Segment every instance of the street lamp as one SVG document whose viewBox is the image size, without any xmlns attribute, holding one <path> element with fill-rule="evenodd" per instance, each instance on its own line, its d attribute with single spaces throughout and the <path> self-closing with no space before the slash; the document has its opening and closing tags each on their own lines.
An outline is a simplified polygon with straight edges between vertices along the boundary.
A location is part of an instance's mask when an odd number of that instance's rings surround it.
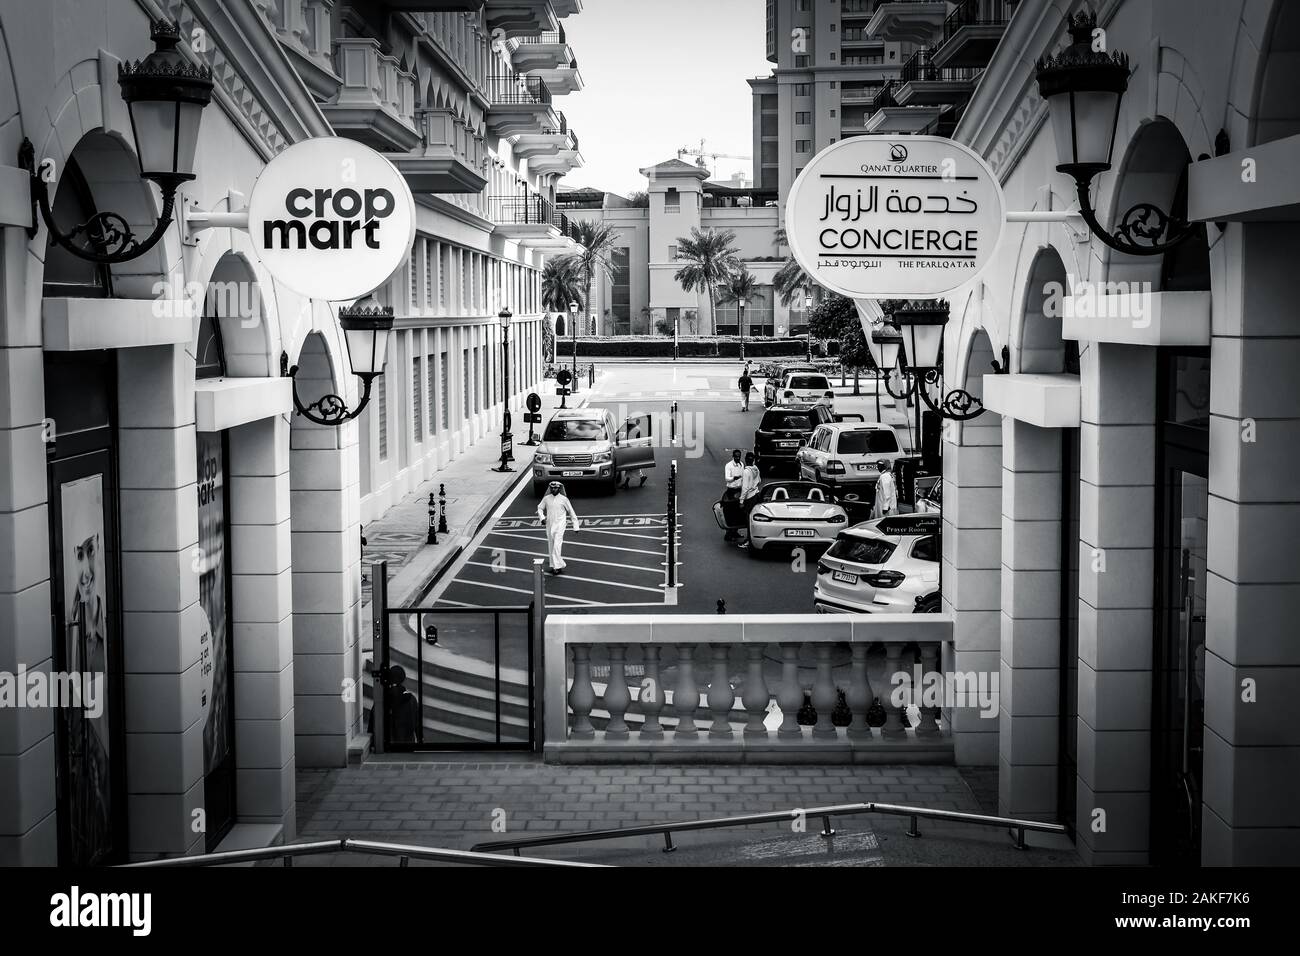
<svg viewBox="0 0 1300 956">
<path fill-rule="evenodd" d="M 1037 79 L 1040 95 L 1047 101 L 1058 157 L 1065 159 L 1055 168 L 1075 179 L 1081 214 L 1092 233 L 1110 248 L 1132 255 L 1160 255 L 1185 241 L 1197 232 L 1197 226 L 1170 215 L 1149 201 L 1134 204 L 1120 218 L 1112 234 L 1099 224 L 1089 196 L 1091 180 L 1110 169 L 1120 107 L 1130 73 L 1127 55 L 1095 48 L 1096 15 L 1086 7 L 1066 20 L 1072 42 L 1054 55 L 1044 56 L 1037 61 Z"/>
<path fill-rule="evenodd" d="M 811 332 L 809 324 L 808 315 L 813 306 L 813 298 L 810 293 L 804 296 L 804 312 L 806 351 L 806 361 L 810 364 L 812 360 L 811 349 Z"/>
<path fill-rule="evenodd" d="M 507 308 L 503 308 L 498 315 L 502 338 L 503 366 L 503 426 L 501 436 L 501 454 L 499 466 L 492 470 L 503 473 L 515 471 L 507 464 L 513 460 L 511 426 L 511 415 L 509 409 L 509 331 L 513 313 Z"/>
<path fill-rule="evenodd" d="M 745 343 L 744 337 L 745 333 L 744 314 L 747 303 L 745 297 L 741 297 L 737 300 L 739 313 L 739 332 L 740 336 L 739 351 L 740 360 L 743 362 L 745 358 L 745 353 L 744 349 Z"/>
<path fill-rule="evenodd" d="M 141 61 L 120 63 L 117 73 L 122 99 L 127 105 L 142 179 L 154 182 L 161 190 L 163 205 L 157 222 L 148 237 L 138 239 L 123 214 L 103 210 L 64 233 L 54 221 L 48 186 L 36 164 L 34 144 L 26 137 L 19 146 L 18 165 L 29 172 L 33 224 L 26 229 L 30 238 L 35 236 L 37 208 L 49 232 L 49 239 L 83 260 L 109 264 L 128 262 L 145 254 L 161 240 L 172 220 L 177 191 L 182 183 L 194 179 L 194 160 L 202 112 L 211 99 L 213 82 L 210 68 L 192 65 L 177 48 L 181 38 L 178 24 L 162 19 L 152 21 L 151 37 L 156 49 Z M 77 238 L 83 237 L 88 245 L 78 245 Z"/>
<path fill-rule="evenodd" d="M 281 375 L 293 380 L 292 391 L 295 410 L 309 420 L 322 426 L 339 426 L 356 418 L 369 402 L 374 378 L 383 373 L 388 335 L 392 328 L 394 313 L 393 308 L 379 306 L 370 295 L 352 305 L 339 310 L 339 325 L 343 333 L 353 374 L 363 381 L 362 396 L 356 408 L 350 411 L 343 398 L 336 394 L 328 394 L 309 404 L 303 405 L 296 388 L 297 365 L 290 367 L 287 352 L 281 354 Z"/>
<path fill-rule="evenodd" d="M 572 390 L 575 395 L 578 390 L 577 359 L 577 317 L 579 306 L 576 300 L 569 303 L 570 322 L 572 339 Z"/>
<path fill-rule="evenodd" d="M 940 402 L 932 398 L 930 392 L 932 388 L 942 389 L 942 372 L 940 358 L 944 329 L 949 317 L 949 306 L 945 300 L 911 300 L 892 314 L 893 324 L 885 324 L 874 329 L 868 341 L 872 356 L 883 375 L 887 392 L 897 400 L 905 400 L 914 394 L 944 420 L 967 421 L 979 416 L 984 410 L 981 400 L 963 389 L 949 390 Z M 889 373 L 897 367 L 903 380 L 902 394 L 894 392 L 889 382 Z M 919 436 L 920 405 L 918 401 L 917 411 Z"/>
</svg>

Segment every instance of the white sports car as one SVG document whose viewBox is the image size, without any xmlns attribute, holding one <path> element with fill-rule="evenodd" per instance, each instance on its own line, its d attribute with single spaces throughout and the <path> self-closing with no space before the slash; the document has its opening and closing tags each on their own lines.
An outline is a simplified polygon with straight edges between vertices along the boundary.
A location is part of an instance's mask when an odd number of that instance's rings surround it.
<svg viewBox="0 0 1300 956">
<path fill-rule="evenodd" d="M 776 481 L 762 486 L 759 503 L 748 514 L 748 527 L 751 553 L 758 553 L 768 546 L 796 546 L 810 544 L 830 544 L 847 525 L 847 513 L 836 501 L 829 486 L 807 481 Z"/>
</svg>

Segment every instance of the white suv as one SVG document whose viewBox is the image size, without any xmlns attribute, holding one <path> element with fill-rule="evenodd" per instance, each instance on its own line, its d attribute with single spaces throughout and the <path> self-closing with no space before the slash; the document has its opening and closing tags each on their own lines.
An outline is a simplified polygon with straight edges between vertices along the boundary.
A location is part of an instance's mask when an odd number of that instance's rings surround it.
<svg viewBox="0 0 1300 956">
<path fill-rule="evenodd" d="M 825 375 L 819 372 L 793 371 L 786 374 L 776 397 L 777 404 L 814 404 L 820 401 L 826 392 L 832 390 L 830 383 Z M 786 391 L 794 392 L 793 398 L 786 397 Z"/>
<path fill-rule="evenodd" d="M 856 525 L 840 533 L 818 562 L 814 596 L 814 610 L 819 613 L 930 613 L 940 610 L 939 583 L 941 540 L 941 517 L 936 514 L 908 514 L 891 516 Z"/>
<path fill-rule="evenodd" d="M 795 456 L 800 478 L 827 484 L 835 490 L 836 495 L 850 501 L 871 501 L 879 475 L 877 464 L 882 459 L 894 462 L 905 455 L 891 426 L 880 423 L 846 422 L 821 424 Z"/>
<path fill-rule="evenodd" d="M 655 467 L 650 415 L 635 416 L 617 427 L 611 411 L 597 407 L 557 410 L 544 431 L 532 463 L 532 481 L 534 496 L 541 498 L 550 481 L 598 483 L 607 493 L 615 493 L 621 471 Z"/>
</svg>

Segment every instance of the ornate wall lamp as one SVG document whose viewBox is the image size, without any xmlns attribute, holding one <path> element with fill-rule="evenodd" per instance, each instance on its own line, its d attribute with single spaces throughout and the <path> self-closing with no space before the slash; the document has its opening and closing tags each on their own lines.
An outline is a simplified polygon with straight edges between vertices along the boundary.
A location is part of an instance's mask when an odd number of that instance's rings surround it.
<svg viewBox="0 0 1300 956">
<path fill-rule="evenodd" d="M 898 369 L 904 385 L 902 393 L 895 393 L 889 383 L 888 373 L 884 377 L 886 391 L 897 400 L 905 400 L 915 394 L 933 411 L 948 420 L 966 421 L 977 417 L 985 412 L 981 400 L 963 389 L 953 389 L 944 394 L 942 401 L 936 401 L 930 394 L 932 389 L 942 390 L 942 372 L 940 360 L 944 329 L 949 317 L 949 306 L 945 300 L 914 300 L 895 310 L 892 316 L 893 324 L 885 324 L 875 329 L 868 338 L 871 354 L 879 369 L 886 372 Z"/>
<path fill-rule="evenodd" d="M 297 365 L 290 367 L 287 353 L 281 352 L 281 375 L 293 379 L 293 400 L 296 411 L 314 423 L 325 426 L 339 426 L 356 418 L 369 403 L 374 378 L 382 374 L 386 360 L 387 337 L 393 326 L 394 309 L 380 306 L 369 296 L 353 305 L 339 310 L 339 324 L 345 336 L 352 372 L 364 383 L 361 398 L 355 409 L 349 410 L 343 398 L 336 394 L 327 394 L 309 404 L 303 405 L 296 388 Z"/>
<path fill-rule="evenodd" d="M 1151 202 L 1138 202 L 1121 215 L 1112 234 L 1099 224 L 1088 193 L 1093 178 L 1111 169 L 1111 159 L 1120 107 L 1130 74 L 1127 55 L 1094 48 L 1095 13 L 1085 8 L 1067 20 L 1071 43 L 1056 54 L 1040 58 L 1037 63 L 1038 90 L 1048 104 L 1058 157 L 1067 159 L 1055 168 L 1075 179 L 1081 215 L 1092 233 L 1110 248 L 1132 255 L 1160 255 L 1185 241 L 1197 232 L 1198 225 L 1176 218 Z"/>
<path fill-rule="evenodd" d="M 195 178 L 193 168 L 202 111 L 210 101 L 213 85 L 210 69 L 192 65 L 177 48 L 181 38 L 178 24 L 165 20 L 155 20 L 150 33 L 156 49 L 141 61 L 119 64 L 119 87 L 128 107 L 142 179 L 158 184 L 164 203 L 156 225 L 147 237 L 139 239 L 121 213 L 102 211 L 65 232 L 55 222 L 47 183 L 35 159 L 35 148 L 28 138 L 20 144 L 18 164 L 29 172 L 33 223 L 27 230 L 29 237 L 35 237 L 37 208 L 49 232 L 50 240 L 86 261 L 110 264 L 127 262 L 145 254 L 159 242 L 171 224 L 179 185 Z"/>
</svg>

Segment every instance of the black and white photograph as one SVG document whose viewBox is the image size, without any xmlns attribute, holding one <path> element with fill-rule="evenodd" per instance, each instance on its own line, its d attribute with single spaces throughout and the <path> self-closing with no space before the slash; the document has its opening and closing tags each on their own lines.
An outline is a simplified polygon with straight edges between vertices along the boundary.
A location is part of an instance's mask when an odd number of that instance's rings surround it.
<svg viewBox="0 0 1300 956">
<path fill-rule="evenodd" d="M 669 869 L 798 869 L 805 893 L 843 892 L 854 868 L 944 869 L 930 890 L 954 942 L 991 913 L 1045 929 L 1065 898 L 1081 938 L 1166 929 L 1219 936 L 1282 926 L 1288 869 L 1300 866 L 1300 400 L 1300 0 L 0 0 L 0 874 L 13 879 L 5 923 L 37 931 L 102 928 L 121 938 L 192 939 L 194 897 L 224 900 L 210 941 L 282 920 L 300 942 L 373 939 L 374 922 L 429 906 L 495 927 L 492 896 L 542 906 L 528 870 L 556 870 L 541 919 L 594 916 L 580 870 L 623 869 L 627 899 L 649 899 Z M 776 897 L 783 873 L 744 880 L 743 898 Z M 862 905 L 909 908 L 864 880 Z M 662 887 L 685 905 L 683 872 Z"/>
</svg>

